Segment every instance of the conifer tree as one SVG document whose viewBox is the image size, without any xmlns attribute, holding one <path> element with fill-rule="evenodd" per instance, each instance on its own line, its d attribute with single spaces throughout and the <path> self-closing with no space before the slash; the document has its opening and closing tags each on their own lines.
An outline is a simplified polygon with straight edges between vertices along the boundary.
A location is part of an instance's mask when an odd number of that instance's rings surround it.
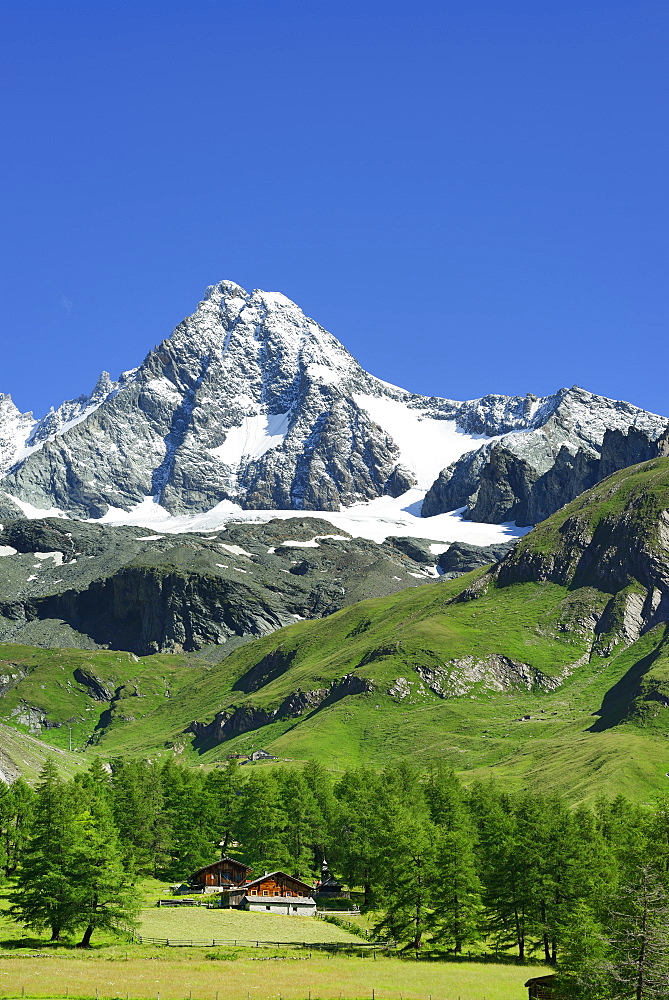
<svg viewBox="0 0 669 1000">
<path fill-rule="evenodd" d="M 285 834 L 288 824 L 288 816 L 281 798 L 280 789 L 274 776 L 266 772 L 253 771 L 244 785 L 237 828 L 244 860 L 253 867 L 255 874 L 267 870 L 279 870 L 288 865 L 290 860 L 285 841 Z"/>
<path fill-rule="evenodd" d="M 482 915 L 482 885 L 477 873 L 477 862 L 474 849 L 474 827 L 465 803 L 461 785 L 454 772 L 437 763 L 431 769 L 426 787 L 426 797 L 432 820 L 438 830 L 436 846 L 435 881 L 430 925 L 434 939 L 460 953 L 464 944 L 478 940 Z"/>
<path fill-rule="evenodd" d="M 114 818 L 125 854 L 133 859 L 138 871 L 156 876 L 164 866 L 168 856 L 169 827 L 165 809 L 161 770 L 157 765 L 145 761 L 124 759 L 114 763 L 112 779 L 112 805 Z"/>
<path fill-rule="evenodd" d="M 279 783 L 282 803 L 288 819 L 283 837 L 285 850 L 291 872 L 306 879 L 313 871 L 317 860 L 314 855 L 315 828 L 319 827 L 319 808 L 311 789 L 299 772 L 291 770 L 280 772 Z"/>
<path fill-rule="evenodd" d="M 482 898 L 482 885 L 477 873 L 472 836 L 465 826 L 443 830 L 437 835 L 434 866 L 435 878 L 432 896 L 432 912 L 429 923 L 434 940 L 453 949 L 456 954 L 461 952 L 464 944 L 476 941 L 480 936 L 483 909 Z"/>
<path fill-rule="evenodd" d="M 18 920 L 34 930 L 50 929 L 52 942 L 59 940 L 63 932 L 72 928 L 76 918 L 76 908 L 68 875 L 69 860 L 77 838 L 73 791 L 61 781 L 52 757 L 47 759 L 41 773 L 30 829 L 30 835 L 14 878 L 17 887 L 11 911 Z"/>
<path fill-rule="evenodd" d="M 345 879 L 350 884 L 362 884 L 364 891 L 364 906 L 372 905 L 374 884 L 378 882 L 378 874 L 382 859 L 379 838 L 381 830 L 380 810 L 383 802 L 383 780 L 376 772 L 366 768 L 359 768 L 345 772 L 335 791 L 339 804 L 339 811 L 335 838 L 338 845 L 338 855 Z"/>
<path fill-rule="evenodd" d="M 557 995 L 568 1000 L 611 1000 L 610 951 L 602 926 L 597 920 L 591 908 L 584 901 L 580 901 L 572 907 L 569 922 L 564 929 L 557 974 Z"/>
<path fill-rule="evenodd" d="M 339 814 L 339 804 L 335 795 L 331 775 L 320 762 L 309 759 L 301 773 L 315 800 L 316 806 L 312 826 L 313 850 L 316 867 L 326 858 L 338 864 L 340 860 L 340 852 L 336 832 Z"/>
<path fill-rule="evenodd" d="M 669 900 L 665 884 L 655 864 L 647 861 L 634 869 L 616 892 L 616 897 L 609 914 L 607 934 L 611 954 L 610 971 L 615 986 L 611 992 L 612 997 L 633 997 L 637 1000 L 652 1000 L 669 997 Z"/>
<path fill-rule="evenodd" d="M 161 768 L 161 777 L 165 814 L 169 829 L 169 852 L 171 859 L 168 870 L 172 876 L 183 877 L 214 860 L 218 853 L 218 842 L 220 838 L 211 830 L 206 803 L 204 776 L 201 772 L 181 766 L 170 759 Z"/>
<path fill-rule="evenodd" d="M 227 853 L 231 841 L 237 838 L 234 836 L 239 813 L 241 781 L 240 769 L 236 760 L 228 760 L 222 769 L 212 771 L 207 774 L 204 781 L 203 795 L 209 839 L 213 846 L 219 846 L 223 854 Z"/>
<path fill-rule="evenodd" d="M 501 945 L 513 944 L 517 947 L 519 960 L 524 960 L 529 936 L 536 921 L 535 869 L 536 857 L 531 838 L 531 831 L 521 829 L 510 797 L 496 793 L 490 786 L 477 786 L 472 793 L 473 812 L 477 823 L 479 870 L 484 889 L 484 902 L 487 908 L 489 929 Z"/>
<path fill-rule="evenodd" d="M 29 837 L 31 819 L 35 803 L 35 792 L 19 777 L 11 786 L 1 784 L 0 789 L 0 841 L 2 849 L 2 866 L 7 877 L 14 874 Z"/>
<path fill-rule="evenodd" d="M 101 928 L 109 930 L 128 929 L 134 925 L 139 906 L 139 899 L 132 873 L 124 860 L 107 795 L 101 784 L 90 783 L 87 808 L 77 816 L 72 850 L 67 859 L 66 875 L 69 881 L 72 903 L 72 926 L 85 928 L 79 947 L 89 947 L 93 931 Z"/>
<path fill-rule="evenodd" d="M 377 869 L 376 895 L 383 912 L 383 918 L 376 924 L 375 931 L 380 934 L 387 934 L 398 943 L 416 952 L 423 946 L 423 937 L 428 925 L 429 912 L 434 900 L 434 890 L 436 883 L 436 855 L 434 831 L 430 824 L 413 819 L 408 812 L 398 811 L 394 817 L 385 816 L 385 842 L 382 847 L 383 861 Z"/>
</svg>

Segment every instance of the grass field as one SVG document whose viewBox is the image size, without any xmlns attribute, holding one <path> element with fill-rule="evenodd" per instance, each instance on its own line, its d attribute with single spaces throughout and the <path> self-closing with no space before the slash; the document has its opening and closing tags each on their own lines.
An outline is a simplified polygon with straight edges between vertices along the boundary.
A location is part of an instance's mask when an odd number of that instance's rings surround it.
<svg viewBox="0 0 669 1000">
<path fill-rule="evenodd" d="M 49 954 L 33 958 L 0 956 L 0 995 L 20 997 L 23 989 L 28 997 L 93 997 L 98 992 L 100 999 L 122 997 L 169 1000 L 196 1000 L 274 1000 L 343 999 L 372 1000 L 372 989 L 376 1000 L 508 1000 L 525 1000 L 527 994 L 523 984 L 529 977 L 544 974 L 546 970 L 538 967 L 464 962 L 418 962 L 396 958 L 352 958 L 297 955 L 286 955 L 259 961 L 244 957 L 232 963 L 205 957 L 199 950 L 188 956 L 176 958 L 165 948 L 163 957 L 154 954 L 140 959 L 134 949 L 126 961 L 121 955 L 114 959 L 106 959 L 100 954 L 71 959 Z"/>
<path fill-rule="evenodd" d="M 187 908 L 162 908 L 153 907 L 142 911 L 139 931 L 140 935 L 161 938 L 188 939 L 211 939 L 321 943 L 347 942 L 360 943 L 360 938 L 326 921 L 304 916 L 287 916 L 278 914 L 217 909 L 211 910 L 199 907 Z"/>
</svg>

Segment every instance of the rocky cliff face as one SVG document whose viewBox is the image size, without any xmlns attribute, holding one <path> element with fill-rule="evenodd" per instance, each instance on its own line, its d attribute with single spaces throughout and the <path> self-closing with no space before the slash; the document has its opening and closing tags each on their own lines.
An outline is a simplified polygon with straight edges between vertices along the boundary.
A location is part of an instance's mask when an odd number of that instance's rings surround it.
<svg viewBox="0 0 669 1000">
<path fill-rule="evenodd" d="M 485 589 L 491 579 L 503 587 L 518 583 L 551 581 L 574 589 L 589 587 L 612 595 L 595 627 L 599 638 L 596 651 L 607 656 L 617 643 L 631 643 L 644 632 L 669 620 L 669 458 L 660 458 L 612 475 L 542 523 L 513 549 L 476 587 Z"/>
<path fill-rule="evenodd" d="M 206 537 L 190 534 L 165 536 L 139 528 L 89 524 L 67 519 L 19 520 L 7 522 L 0 529 L 0 640 L 48 647 L 113 648 L 141 654 L 195 650 L 210 645 L 222 647 L 222 652 L 242 640 L 264 635 L 303 618 L 320 618 L 366 597 L 383 595 L 431 581 L 437 573 L 433 566 L 426 568 L 422 549 L 417 547 L 414 558 L 390 544 L 383 545 L 342 535 L 334 538 L 332 526 L 321 519 L 305 517 L 234 526 Z"/>
<path fill-rule="evenodd" d="M 427 516 L 466 506 L 465 517 L 474 521 L 494 523 L 514 521 L 520 526 L 536 524 L 613 472 L 661 454 L 666 446 L 666 421 L 626 403 L 608 400 L 575 387 L 559 393 L 535 415 L 533 423 L 525 434 L 504 434 L 462 457 L 442 472 L 426 495 L 422 513 Z"/>
<path fill-rule="evenodd" d="M 414 485 L 428 492 L 422 509 L 425 516 L 468 506 L 467 516 L 476 521 L 533 523 L 612 470 L 649 456 L 667 421 L 631 406 L 572 388 L 544 398 L 491 395 L 465 402 L 412 394 L 367 374 L 337 340 L 282 295 L 254 290 L 251 294 L 230 281 L 211 286 L 194 314 L 182 322 L 139 366 L 113 382 L 104 372 L 90 395 L 66 402 L 39 421 L 18 411 L 8 396 L 0 396 L 0 475 L 4 475 L 0 515 L 14 516 L 28 504 L 44 512 L 54 508 L 74 517 L 98 518 L 113 508 L 128 511 L 149 498 L 173 514 L 203 512 L 226 500 L 248 509 L 332 510 L 385 495 L 398 497 Z"/>
</svg>

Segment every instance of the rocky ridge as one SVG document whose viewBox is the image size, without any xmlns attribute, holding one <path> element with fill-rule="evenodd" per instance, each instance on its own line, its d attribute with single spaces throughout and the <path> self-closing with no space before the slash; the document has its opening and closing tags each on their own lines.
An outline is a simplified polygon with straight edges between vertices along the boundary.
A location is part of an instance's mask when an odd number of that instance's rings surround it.
<svg viewBox="0 0 669 1000">
<path fill-rule="evenodd" d="M 197 650 L 205 646 L 219 647 L 221 656 L 240 641 L 266 634 L 303 618 L 322 617 L 359 600 L 425 584 L 436 577 L 436 555 L 428 566 L 424 549 L 404 543 L 403 549 L 333 532 L 331 524 L 318 518 L 298 517 L 258 524 L 237 524 L 206 536 L 193 534 L 163 535 L 135 527 L 112 526 L 55 518 L 7 521 L 0 529 L 0 642 L 26 643 L 45 647 L 112 648 L 143 654 Z"/>
<path fill-rule="evenodd" d="M 209 288 L 203 301 L 139 366 L 113 382 L 104 372 L 91 394 L 63 404 L 39 421 L 19 412 L 7 396 L 0 397 L 0 474 L 4 469 L 2 516 L 57 510 L 71 517 L 99 518 L 111 509 L 128 512 L 150 498 L 172 514 L 204 512 L 225 501 L 246 509 L 334 510 L 381 496 L 401 496 L 413 485 L 427 491 L 422 513 L 427 516 L 467 506 L 467 516 L 476 521 L 533 523 L 560 506 L 564 499 L 628 463 L 653 456 L 667 419 L 575 388 L 543 398 L 493 395 L 465 402 L 413 394 L 368 375 L 337 340 L 282 294 L 246 290 L 227 280 Z"/>
</svg>

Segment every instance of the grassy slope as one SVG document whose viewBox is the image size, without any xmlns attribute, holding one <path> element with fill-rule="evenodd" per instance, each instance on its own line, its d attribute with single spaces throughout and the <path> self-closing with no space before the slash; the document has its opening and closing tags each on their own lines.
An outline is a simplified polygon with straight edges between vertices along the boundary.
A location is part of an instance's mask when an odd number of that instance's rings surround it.
<svg viewBox="0 0 669 1000">
<path fill-rule="evenodd" d="M 10 780 L 19 775 L 29 782 L 34 782 L 41 771 L 47 753 L 53 757 L 60 772 L 64 777 L 68 778 L 88 767 L 88 760 L 80 754 L 74 753 L 58 748 L 28 734 L 19 731 L 14 727 L 0 724 L 0 768 L 5 776 Z"/>
<path fill-rule="evenodd" d="M 161 654 L 139 658 L 131 653 L 105 650 L 97 651 L 74 649 L 44 649 L 14 644 L 0 644 L 0 673 L 7 677 L 23 671 L 27 675 L 2 696 L 1 719 L 18 727 L 20 731 L 30 732 L 25 709 L 32 708 L 48 713 L 49 720 L 60 726 L 45 733 L 45 738 L 56 747 L 69 748 L 69 733 L 71 728 L 73 748 L 83 748 L 94 735 L 97 727 L 131 716 L 140 718 L 149 713 L 168 698 L 175 697 L 183 687 L 190 684 L 208 669 L 206 663 L 194 656 Z M 108 700 L 97 699 L 92 687 L 74 677 L 77 670 L 94 677 L 111 693 L 117 693 L 112 709 Z M 111 718 L 102 714 L 111 711 Z"/>
<path fill-rule="evenodd" d="M 366 762 L 380 765 L 403 756 L 422 763 L 438 756 L 471 778 L 495 771 L 517 787 L 561 788 L 577 799 L 620 790 L 642 800 L 664 786 L 669 765 L 669 714 L 662 709 L 665 690 L 669 693 L 669 644 L 661 624 L 627 647 L 619 643 L 607 656 L 589 655 L 594 638 L 593 627 L 613 595 L 602 586 L 534 581 L 501 586 L 493 576 L 474 599 L 458 600 L 459 595 L 482 582 L 482 570 L 457 580 L 440 582 L 356 604 L 322 620 L 298 623 L 234 650 L 222 663 L 208 663 L 206 658 L 154 656 L 136 662 L 125 653 L 23 650 L 24 658 L 34 657 L 33 673 L 4 700 L 57 701 L 61 716 L 78 711 L 83 736 L 91 736 L 102 706 L 92 706 L 90 694 L 63 681 L 77 658 L 106 682 L 124 687 L 105 728 L 97 730 L 103 754 L 160 754 L 182 749 L 187 758 L 210 764 L 230 752 L 263 745 L 284 758 L 318 757 L 335 768 Z M 540 525 L 521 542 L 508 562 L 527 557 L 550 569 L 550 553 L 581 552 L 591 537 L 623 540 L 623 557 L 631 564 L 659 545 L 659 562 L 666 561 L 660 516 L 669 504 L 669 459 L 654 461 L 614 475 Z M 349 674 L 371 683 L 371 693 L 348 696 L 296 717 L 284 718 L 214 747 L 201 740 L 196 758 L 186 729 L 192 720 L 210 721 L 216 713 L 244 706 L 273 711 L 293 692 L 323 689 Z M 553 692 L 519 687 L 495 690 L 478 683 L 469 684 L 460 696 L 439 697 L 419 675 L 436 670 L 455 682 L 466 676 L 466 668 L 451 661 L 468 657 L 478 661 L 493 654 L 502 655 L 542 673 L 545 682 L 571 667 L 571 674 Z M 641 586 L 632 574 L 619 595 Z M 50 731 L 51 738 L 65 740 L 64 729 Z M 577 542 L 569 533 L 578 522 Z"/>
<path fill-rule="evenodd" d="M 527 584 L 491 591 L 476 601 L 448 604 L 472 579 L 438 583 L 398 596 L 365 602 L 318 622 L 293 626 L 239 650 L 185 692 L 182 701 L 161 705 L 148 721 L 161 746 L 171 726 L 176 736 L 192 718 L 210 717 L 222 707 L 247 703 L 275 708 L 291 690 L 320 687 L 350 672 L 374 680 L 374 692 L 347 698 L 302 717 L 277 722 L 208 750 L 201 759 L 209 763 L 235 749 L 264 746 L 281 756 L 302 759 L 314 756 L 337 768 L 367 762 L 382 764 L 401 756 L 424 764 L 434 757 L 447 760 L 467 777 L 483 777 L 493 769 L 516 787 L 528 785 L 564 789 L 577 800 L 619 790 L 641 799 L 663 786 L 669 766 L 669 750 L 660 719 L 655 730 L 627 725 L 589 733 L 608 691 L 663 638 L 657 631 L 613 657 L 582 666 L 555 693 L 485 691 L 475 687 L 465 697 L 440 699 L 423 685 L 413 669 L 417 663 L 434 666 L 457 656 L 503 652 L 552 676 L 587 652 L 590 636 L 577 624 L 590 609 L 602 609 L 610 595 L 589 590 L 572 592 L 552 584 Z M 248 696 L 234 689 L 235 683 L 264 655 L 277 649 L 295 657 L 287 671 L 255 693 Z M 150 735 L 142 722 L 114 730 L 101 743 L 106 752 L 137 752 Z M 411 694 L 400 702 L 386 693 L 398 675 L 412 681 Z"/>
<path fill-rule="evenodd" d="M 289 916 L 278 914 L 194 907 L 187 908 L 154 908 L 142 910 L 140 932 L 144 936 L 163 938 L 207 940 L 214 939 L 274 942 L 335 942 L 359 944 L 360 938 L 337 926 L 322 920 L 304 916 Z"/>
</svg>

